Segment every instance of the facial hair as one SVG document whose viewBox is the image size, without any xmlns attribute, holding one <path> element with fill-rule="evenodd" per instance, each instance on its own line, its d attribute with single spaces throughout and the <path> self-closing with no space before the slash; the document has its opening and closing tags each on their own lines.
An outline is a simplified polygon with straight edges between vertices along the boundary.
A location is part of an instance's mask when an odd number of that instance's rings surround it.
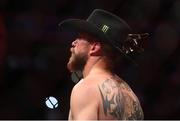
<svg viewBox="0 0 180 121">
<path fill-rule="evenodd" d="M 72 50 L 71 56 L 67 65 L 67 67 L 70 72 L 81 71 L 83 70 L 88 58 L 88 57 L 86 53 L 81 53 L 77 54 L 73 51 Z"/>
</svg>

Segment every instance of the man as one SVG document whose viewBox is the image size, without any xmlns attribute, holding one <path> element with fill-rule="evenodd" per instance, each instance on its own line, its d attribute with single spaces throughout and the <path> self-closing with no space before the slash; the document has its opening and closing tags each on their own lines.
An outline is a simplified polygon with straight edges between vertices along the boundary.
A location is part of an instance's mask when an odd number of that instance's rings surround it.
<svg viewBox="0 0 180 121">
<path fill-rule="evenodd" d="M 72 46 L 70 50 L 72 54 L 67 65 L 68 68 L 71 72 L 82 71 L 83 78 L 75 85 L 72 91 L 70 103 L 70 108 L 69 119 L 76 120 L 143 120 L 143 112 L 138 99 L 126 82 L 118 76 L 113 72 L 113 67 L 116 66 L 114 62 L 116 60 L 120 57 L 124 56 L 130 59 L 127 54 L 134 51 L 132 47 L 138 43 L 135 39 L 133 45 L 129 47 L 125 46 L 127 42 L 131 29 L 128 24 L 118 17 L 113 14 L 103 10 L 97 9 L 92 12 L 92 13 L 87 20 L 72 19 L 66 20 L 60 23 L 60 29 L 66 28 L 74 30 L 79 33 L 76 39 L 72 42 Z"/>
</svg>

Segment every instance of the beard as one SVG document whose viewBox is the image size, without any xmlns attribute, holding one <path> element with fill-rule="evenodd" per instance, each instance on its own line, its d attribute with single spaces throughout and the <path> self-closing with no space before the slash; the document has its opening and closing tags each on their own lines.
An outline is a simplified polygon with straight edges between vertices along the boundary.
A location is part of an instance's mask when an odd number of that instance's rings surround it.
<svg viewBox="0 0 180 121">
<path fill-rule="evenodd" d="M 87 54 L 83 53 L 79 54 L 77 54 L 73 52 L 72 52 L 71 56 L 67 65 L 68 70 L 71 72 L 79 71 L 83 70 L 86 63 L 88 59 L 88 58 Z"/>
</svg>

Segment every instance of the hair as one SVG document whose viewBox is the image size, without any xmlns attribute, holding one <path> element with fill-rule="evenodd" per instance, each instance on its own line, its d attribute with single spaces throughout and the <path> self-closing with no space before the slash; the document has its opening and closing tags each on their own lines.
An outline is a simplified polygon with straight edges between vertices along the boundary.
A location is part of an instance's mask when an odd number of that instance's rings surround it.
<svg viewBox="0 0 180 121">
<path fill-rule="evenodd" d="M 121 54 L 110 45 L 106 43 L 102 42 L 101 42 L 103 54 L 104 57 L 105 55 L 105 60 L 108 64 L 111 69 L 114 70 L 115 67 L 121 63 L 122 58 Z"/>
</svg>

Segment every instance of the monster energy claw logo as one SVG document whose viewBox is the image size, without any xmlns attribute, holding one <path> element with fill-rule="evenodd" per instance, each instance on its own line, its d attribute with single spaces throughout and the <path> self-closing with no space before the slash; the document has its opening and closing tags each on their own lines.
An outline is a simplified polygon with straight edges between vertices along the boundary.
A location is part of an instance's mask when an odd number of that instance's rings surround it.
<svg viewBox="0 0 180 121">
<path fill-rule="evenodd" d="M 108 30 L 109 28 L 107 25 L 103 25 L 102 30 L 105 34 Z"/>
</svg>

